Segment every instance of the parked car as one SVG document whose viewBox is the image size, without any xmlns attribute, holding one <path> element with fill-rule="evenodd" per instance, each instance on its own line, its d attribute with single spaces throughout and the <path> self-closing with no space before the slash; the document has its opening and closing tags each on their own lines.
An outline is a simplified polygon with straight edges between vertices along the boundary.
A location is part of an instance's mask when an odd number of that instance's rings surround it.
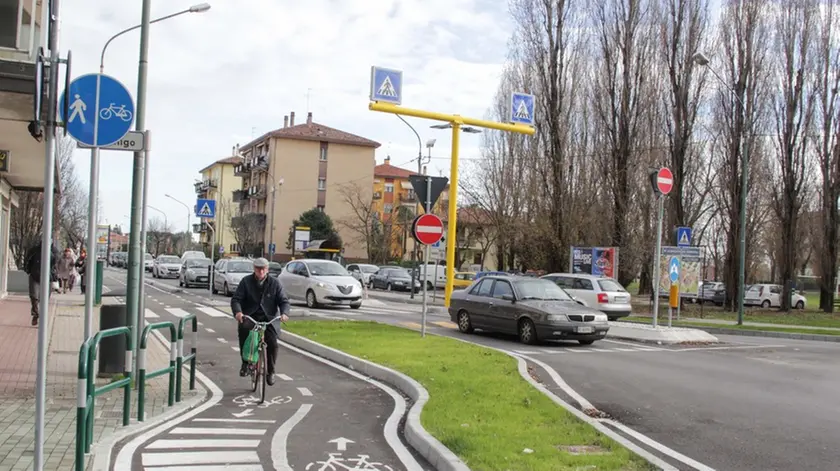
<svg viewBox="0 0 840 471">
<path fill-rule="evenodd" d="M 379 267 L 377 265 L 369 264 L 349 264 L 346 268 L 350 275 L 352 276 L 365 286 L 369 285 L 371 276 L 379 270 Z"/>
<path fill-rule="evenodd" d="M 212 262 L 207 258 L 188 258 L 182 262 L 179 278 L 179 285 L 188 288 L 196 285 L 205 287 L 209 287 L 209 268 Z"/>
<path fill-rule="evenodd" d="M 182 261 L 193 258 L 207 258 L 203 251 L 186 251 L 182 254 L 181 259 Z"/>
<path fill-rule="evenodd" d="M 452 293 L 449 311 L 450 317 L 462 333 L 471 333 L 475 329 L 516 334 L 522 343 L 535 344 L 544 339 L 565 340 L 575 340 L 586 346 L 605 337 L 610 327 L 607 315 L 596 310 L 583 306 L 576 302 L 558 285 L 547 279 L 493 275 L 485 275 L 470 288 Z"/>
<path fill-rule="evenodd" d="M 611 278 L 585 274 L 574 274 L 555 273 L 546 275 L 540 278 L 555 282 L 570 295 L 583 301 L 587 305 L 608 315 L 609 320 L 613 320 L 630 315 L 632 311 L 631 296 L 617 281 Z"/>
<path fill-rule="evenodd" d="M 781 307 L 781 297 L 783 290 L 782 285 L 770 284 L 754 284 L 749 286 L 745 289 L 744 306 L 761 306 L 762 308 Z M 797 293 L 795 289 L 791 289 L 791 306 L 797 309 L 804 309 L 807 302 L 805 297 Z"/>
<path fill-rule="evenodd" d="M 724 288 L 724 284 L 721 282 L 707 281 L 703 281 L 699 288 L 698 297 L 698 302 L 703 303 L 714 302 L 715 298 L 715 294 L 718 290 L 722 290 Z"/>
<path fill-rule="evenodd" d="M 178 278 L 180 274 L 182 264 L 179 257 L 171 255 L 159 255 L 154 261 L 152 273 L 154 278 Z"/>
<path fill-rule="evenodd" d="M 154 258 L 150 253 L 146 253 L 144 259 L 144 269 L 145 271 L 150 273 L 153 271 L 154 263 Z"/>
<path fill-rule="evenodd" d="M 463 289 L 468 287 L 475 281 L 476 277 L 476 272 L 456 272 L 453 276 L 453 289 Z"/>
<path fill-rule="evenodd" d="M 324 305 L 348 305 L 355 310 L 362 306 L 362 287 L 359 281 L 352 277 L 348 271 L 337 262 L 319 259 L 303 259 L 289 262 L 278 278 L 290 299 L 297 300 L 305 300 L 308 307 L 315 308 Z"/>
<path fill-rule="evenodd" d="M 411 273 L 403 267 L 381 267 L 377 272 L 371 275 L 369 284 L 372 289 L 380 288 L 390 291 L 394 290 L 403 291 L 411 291 L 412 279 Z M 414 279 L 414 292 L 420 291 L 421 285 L 419 280 Z"/>
<path fill-rule="evenodd" d="M 219 293 L 220 289 L 225 296 L 232 296 L 236 290 L 242 278 L 249 274 L 253 273 L 253 261 L 248 259 L 240 258 L 220 259 L 215 266 L 212 291 L 213 294 Z"/>
</svg>

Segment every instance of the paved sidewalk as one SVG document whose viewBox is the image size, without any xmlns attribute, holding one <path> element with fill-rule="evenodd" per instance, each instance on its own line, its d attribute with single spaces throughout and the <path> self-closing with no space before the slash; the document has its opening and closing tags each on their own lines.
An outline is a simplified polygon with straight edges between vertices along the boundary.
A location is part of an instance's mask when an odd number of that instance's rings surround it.
<svg viewBox="0 0 840 471">
<path fill-rule="evenodd" d="M 37 352 L 37 327 L 30 326 L 29 299 L 25 296 L 10 296 L 0 301 L 0 471 L 28 470 L 32 468 L 34 447 L 35 387 Z M 72 470 L 75 462 L 76 399 L 78 356 L 84 329 L 84 296 L 76 294 L 52 295 L 49 321 L 46 389 L 44 463 L 47 470 Z M 115 390 L 96 399 L 94 427 L 94 444 L 122 428 L 122 390 Z M 147 381 L 146 421 L 167 410 L 168 375 Z M 147 352 L 147 371 L 168 366 L 169 350 L 159 342 L 150 340 Z M 202 388 L 192 391 L 184 388 L 182 401 L 206 393 Z M 133 404 L 131 411 L 132 423 L 136 423 L 137 409 L 137 390 L 132 391 Z M 94 313 L 94 332 L 99 330 L 97 308 Z M 97 378 L 96 385 L 108 384 L 109 378 Z M 89 454 L 86 467 L 90 467 L 94 458 Z M 105 297 L 102 302 L 114 302 Z"/>
</svg>

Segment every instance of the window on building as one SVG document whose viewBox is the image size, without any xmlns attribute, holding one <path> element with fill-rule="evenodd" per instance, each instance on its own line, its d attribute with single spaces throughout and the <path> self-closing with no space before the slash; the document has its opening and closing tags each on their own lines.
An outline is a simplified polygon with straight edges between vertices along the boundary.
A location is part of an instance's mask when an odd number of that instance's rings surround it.
<svg viewBox="0 0 840 471">
<path fill-rule="evenodd" d="M 318 181 L 318 189 L 324 191 L 322 190 L 326 190 L 326 179 L 322 177 L 320 177 Z"/>
<path fill-rule="evenodd" d="M 325 206 L 323 205 L 317 205 L 317 209 L 321 212 L 324 212 Z"/>
<path fill-rule="evenodd" d="M 392 183 L 385 183 L 384 188 L 385 186 L 385 192 L 388 193 L 393 193 L 394 191 L 394 184 Z"/>
<path fill-rule="evenodd" d="M 391 213 L 393 208 L 392 204 L 387 203 L 385 204 L 384 205 L 384 213 L 389 214 Z"/>
<path fill-rule="evenodd" d="M 320 145 L 320 161 L 327 161 L 327 152 L 328 144 L 325 142 L 321 142 Z"/>
</svg>

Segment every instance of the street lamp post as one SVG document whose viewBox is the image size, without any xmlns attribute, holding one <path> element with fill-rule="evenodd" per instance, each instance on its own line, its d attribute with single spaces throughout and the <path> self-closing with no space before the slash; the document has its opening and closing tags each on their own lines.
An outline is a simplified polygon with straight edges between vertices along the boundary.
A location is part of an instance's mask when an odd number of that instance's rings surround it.
<svg viewBox="0 0 840 471">
<path fill-rule="evenodd" d="M 746 222 L 747 192 L 749 165 L 749 143 L 741 146 L 742 170 L 739 221 L 740 228 L 738 282 L 738 306 L 737 325 L 742 325 L 744 317 L 745 276 L 746 234 Z M 698 65 L 707 67 L 721 84 L 725 86 L 740 105 L 742 110 L 742 114 L 746 112 L 746 107 L 744 103 L 734 90 L 709 64 L 709 60 L 702 52 L 697 52 L 692 57 L 693 61 Z"/>
<path fill-rule="evenodd" d="M 400 114 L 395 115 L 408 126 L 416 136 L 418 143 L 418 155 L 417 159 L 418 163 L 418 174 L 422 173 L 422 142 L 419 135 L 413 126 L 404 119 Z M 417 270 L 412 270 L 412 276 L 410 294 L 410 298 L 414 300 L 414 287 L 416 279 L 416 274 Z M 418 258 L 418 244 L 415 242 L 412 254 L 412 262 L 415 262 Z M 417 214 L 419 215 L 420 207 L 419 198 L 416 207 Z M 388 242 L 390 248 L 390 240 Z"/>
<path fill-rule="evenodd" d="M 131 220 L 129 246 L 126 302 L 134 339 L 131 350 L 136 364 L 136 350 L 140 334 L 140 327 L 144 320 L 143 312 L 144 292 L 144 270 L 142 261 L 145 251 L 145 208 L 148 195 L 147 191 L 149 176 L 149 152 L 147 148 L 142 151 L 134 153 L 134 164 L 132 176 Z M 143 0 L 141 10 L 141 23 L 117 34 L 107 42 L 101 56 L 101 69 L 104 62 L 104 50 L 114 38 L 133 30 L 140 28 L 140 42 L 138 68 L 138 79 L 135 116 L 135 130 L 146 133 L 145 124 L 147 75 L 149 40 L 148 41 L 150 23 L 163 21 L 187 13 L 199 13 L 209 11 L 210 5 L 206 3 L 198 4 L 184 10 L 157 19 L 151 20 L 151 0 Z M 133 367 L 131 373 L 132 378 L 136 374 L 137 368 Z M 99 97 L 97 92 L 97 107 Z"/>
<path fill-rule="evenodd" d="M 188 242 L 191 237 L 191 226 L 190 222 L 191 212 L 189 206 L 183 202 L 179 200 L 168 194 L 165 194 L 165 197 L 169 198 L 185 207 L 187 211 L 187 220 L 188 224 L 187 227 L 187 231 L 185 234 L 185 241 L 184 251 L 188 250 L 189 246 Z"/>
</svg>

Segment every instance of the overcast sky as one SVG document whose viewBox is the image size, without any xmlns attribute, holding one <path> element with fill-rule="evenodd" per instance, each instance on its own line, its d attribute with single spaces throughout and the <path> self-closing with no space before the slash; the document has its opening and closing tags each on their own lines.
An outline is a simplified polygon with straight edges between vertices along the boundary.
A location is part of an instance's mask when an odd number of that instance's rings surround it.
<svg viewBox="0 0 840 471">
<path fill-rule="evenodd" d="M 210 0 L 212 7 L 207 13 L 186 14 L 151 26 L 146 127 L 154 133 L 148 204 L 165 212 L 171 226 L 186 228 L 188 210 L 164 196 L 167 192 L 193 207 L 195 196 L 193 185 L 199 169 L 230 154 L 232 146 L 245 143 L 267 131 L 282 127 L 283 116 L 295 110 L 297 123 L 306 121 L 307 93 L 315 121 L 381 142 L 376 154 L 378 164 L 390 153 L 393 164 L 404 164 L 417 156 L 417 138 L 396 116 L 367 110 L 371 64 L 404 70 L 403 106 L 483 117 L 492 102 L 504 62 L 512 25 L 508 17 L 506 2 L 495 0 L 403 0 L 350 1 Z M 72 76 L 97 72 L 100 52 L 108 37 L 140 22 L 140 0 L 65 0 L 61 2 L 61 52 L 72 50 Z M 103 223 L 129 225 L 132 154 L 128 152 L 102 151 L 100 193 L 104 208 Z M 105 58 L 105 73 L 119 79 L 132 93 L 136 93 L 139 29 L 112 41 Z M 431 121 L 408 118 L 424 141 L 437 138 L 430 171 L 448 176 L 449 132 L 430 129 Z M 182 10 L 198 2 L 171 0 L 153 2 L 152 19 Z M 480 136 L 466 134 L 461 138 L 463 158 L 477 158 Z M 77 169 L 84 185 L 89 181 L 89 151 L 76 150 Z M 149 218 L 160 214 L 150 208 Z"/>
</svg>

